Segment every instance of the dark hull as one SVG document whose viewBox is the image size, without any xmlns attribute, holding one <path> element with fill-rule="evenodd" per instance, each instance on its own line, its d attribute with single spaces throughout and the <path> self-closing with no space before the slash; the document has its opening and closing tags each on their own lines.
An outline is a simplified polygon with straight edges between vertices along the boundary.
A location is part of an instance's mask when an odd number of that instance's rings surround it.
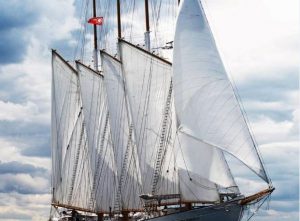
<svg viewBox="0 0 300 221">
<path fill-rule="evenodd" d="M 214 206 L 199 208 L 183 212 L 180 212 L 159 217 L 150 219 L 148 220 L 155 221 L 239 221 L 242 219 L 243 213 L 243 206 L 239 205 L 238 203 L 234 202 L 235 203 L 231 203 Z"/>
</svg>

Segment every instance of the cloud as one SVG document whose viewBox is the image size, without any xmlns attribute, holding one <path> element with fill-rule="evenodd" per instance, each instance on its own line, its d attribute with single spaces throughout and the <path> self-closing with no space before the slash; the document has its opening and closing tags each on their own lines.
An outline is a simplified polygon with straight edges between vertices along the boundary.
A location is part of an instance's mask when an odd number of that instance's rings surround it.
<svg viewBox="0 0 300 221">
<path fill-rule="evenodd" d="M 258 120 L 254 122 L 251 122 L 251 127 L 255 136 L 257 140 L 260 145 L 269 143 L 282 142 L 298 141 L 298 136 L 299 132 L 296 127 L 300 124 L 298 120 L 294 115 L 292 120 L 288 120 L 276 121 L 272 119 L 269 117 L 263 115 Z M 295 109 L 294 113 L 299 113 Z"/>
<path fill-rule="evenodd" d="M 0 205 L 0 220 L 6 221 L 9 220 L 20 220 L 37 221 L 46 220 L 49 216 L 49 212 L 50 194 L 28 194 L 24 195 L 16 192 L 10 193 L 0 193 L 1 202 Z"/>
<path fill-rule="evenodd" d="M 299 213 L 297 212 L 289 212 L 291 211 L 282 212 L 272 209 L 265 209 L 263 208 L 259 210 L 256 215 L 255 218 L 256 221 L 297 221 L 299 218 Z M 272 201 L 271 204 L 269 205 L 272 205 Z M 243 219 L 246 220 L 246 219 L 247 218 Z"/>
<path fill-rule="evenodd" d="M 25 121 L 29 119 L 31 115 L 32 116 L 35 116 L 38 112 L 38 106 L 35 104 L 31 102 L 27 102 L 27 103 L 23 105 L 9 102 L 6 102 L 0 101 L 0 108 L 2 111 L 0 114 L 0 120 L 6 120 L 11 121 L 20 120 Z"/>
<path fill-rule="evenodd" d="M 24 31 L 30 26 L 34 24 L 39 18 L 39 13 L 34 8 L 30 6 L 32 1 L 28 2 L 24 4 L 18 1 L 12 0 L 0 6 L 0 64 L 16 63 L 20 61 L 24 58 L 29 40 L 28 36 L 24 35 Z"/>
<path fill-rule="evenodd" d="M 0 192 L 4 193 L 13 192 L 17 192 L 23 194 L 38 194 L 49 193 L 50 189 L 49 182 L 48 178 L 38 177 L 33 177 L 28 174 L 0 174 Z"/>
<path fill-rule="evenodd" d="M 41 123 L 35 122 L 34 121 L 28 122 L 24 120 L 20 120 L 10 121 L 4 120 L 6 121 L 0 121 L 0 136 L 7 141 L 11 142 L 14 146 L 18 146 L 20 153 L 25 156 L 49 157 L 50 157 L 50 129 L 49 125 L 47 125 L 49 121 Z"/>
<path fill-rule="evenodd" d="M 237 82 L 246 81 L 253 79 L 270 78 L 277 78 L 284 74 L 292 68 L 297 73 L 299 60 L 299 43 L 298 38 L 299 30 L 298 26 L 299 2 L 296 0 L 289 0 L 288 3 L 280 0 L 246 0 L 242 1 L 236 0 L 231 0 L 224 2 L 217 0 L 213 0 L 209 1 L 205 0 L 204 4 L 207 14 L 209 20 L 226 67 L 228 71 Z"/>
<path fill-rule="evenodd" d="M 41 157 L 37 156 L 30 156 L 22 155 L 22 149 L 23 147 L 17 142 L 13 142 L 6 139 L 0 138 L 0 150 L 1 154 L 0 156 L 0 160 L 2 163 L 6 162 L 11 162 L 16 161 L 24 164 L 28 164 L 32 165 L 36 167 L 41 167 L 50 170 L 51 166 L 51 162 L 50 158 Z"/>
<path fill-rule="evenodd" d="M 21 35 L 22 31 L 18 30 L 2 31 L 0 29 L 0 63 L 5 64 L 18 62 L 22 60 L 26 54 L 26 48 L 27 50 L 26 44 L 28 43 L 25 38 Z"/>
<path fill-rule="evenodd" d="M 29 164 L 25 164 L 15 161 L 11 161 L 13 162 L 0 162 L 0 174 L 29 174 L 32 176 L 49 176 L 48 172 L 45 168 L 37 167 L 34 166 Z"/>
</svg>

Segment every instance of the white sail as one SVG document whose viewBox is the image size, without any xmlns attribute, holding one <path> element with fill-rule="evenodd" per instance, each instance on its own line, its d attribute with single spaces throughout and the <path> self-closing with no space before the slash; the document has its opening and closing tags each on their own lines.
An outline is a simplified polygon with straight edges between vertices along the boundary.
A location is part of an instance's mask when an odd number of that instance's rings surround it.
<svg viewBox="0 0 300 221">
<path fill-rule="evenodd" d="M 212 182 L 192 172 L 179 167 L 178 170 L 179 183 L 182 203 L 183 202 L 216 202 L 220 201 L 220 199 L 217 185 L 216 185 Z"/>
<path fill-rule="evenodd" d="M 158 195 L 175 194 L 182 193 L 180 189 L 179 183 L 178 168 L 177 159 L 178 155 L 176 151 L 176 143 L 177 135 L 176 137 L 177 129 L 175 110 L 174 104 L 173 87 L 171 83 L 171 96 L 168 116 L 167 121 L 167 125 L 169 125 L 167 132 L 167 136 L 164 138 L 167 145 L 165 149 L 164 155 L 161 164 L 160 176 L 155 190 L 155 194 Z M 167 200 L 163 203 L 171 203 L 178 202 L 178 197 L 173 199 Z"/>
<path fill-rule="evenodd" d="M 78 116 L 69 144 L 68 144 L 66 156 L 63 162 L 62 171 L 61 187 L 59 195 L 60 200 L 58 201 L 62 204 L 82 208 L 89 208 L 89 197 L 85 197 L 91 195 L 92 183 L 92 177 L 90 163 L 89 159 L 87 141 L 86 130 L 84 126 L 83 115 L 81 111 Z"/>
<path fill-rule="evenodd" d="M 88 208 L 88 199 L 84 197 L 91 194 L 91 188 L 90 169 L 89 160 L 86 160 L 87 156 L 87 142 L 86 133 L 83 122 L 83 115 L 81 109 L 82 104 L 81 101 L 77 72 L 68 64 L 55 52 L 53 52 L 52 57 L 53 72 L 52 107 L 52 143 L 53 177 L 54 184 L 53 201 L 54 203 L 79 207 L 84 208 Z"/>
<path fill-rule="evenodd" d="M 167 137 L 171 128 L 170 119 L 169 108 L 167 108 L 170 104 L 172 90 L 171 87 L 171 65 L 167 62 L 155 56 L 148 52 L 138 48 L 124 41 L 120 41 L 121 58 L 126 90 L 128 94 L 130 109 L 134 126 L 135 135 L 142 177 L 143 189 L 143 193 L 152 193 L 156 192 L 156 186 L 160 177 L 162 166 L 162 162 L 166 151 L 170 145 Z"/>
<path fill-rule="evenodd" d="M 141 209 L 142 207 L 139 196 L 140 193 L 141 181 L 137 155 L 134 143 L 133 127 L 131 126 L 126 97 L 125 98 L 124 82 L 121 69 L 121 62 L 104 52 L 101 52 L 101 58 L 104 77 L 104 82 L 107 95 L 108 106 L 110 114 L 110 121 L 112 140 L 116 149 L 115 154 L 116 164 L 118 172 L 118 194 L 120 194 L 117 199 L 121 205 L 119 205 L 123 210 Z"/>
<path fill-rule="evenodd" d="M 92 185 L 92 192 L 90 198 L 90 207 L 96 209 L 96 211 L 109 211 L 114 205 L 114 200 L 116 192 L 116 180 L 117 174 L 115 162 L 113 146 L 111 140 L 111 136 L 109 120 L 109 114 L 107 104 L 107 98 L 103 80 L 103 76 L 97 73 L 85 66 L 77 62 L 77 68 L 79 75 L 80 85 L 80 89 L 82 97 L 84 120 L 87 132 L 87 136 L 89 156 L 91 163 L 91 167 L 93 180 Z"/>
<path fill-rule="evenodd" d="M 224 189 L 224 191 L 239 193 L 239 190 L 234 180 L 224 156 L 223 152 L 219 149 L 194 139 L 185 134 L 178 132 L 176 143 L 176 154 L 177 158 L 176 162 L 179 167 L 184 168 L 194 174 L 217 185 L 219 189 Z M 190 183 L 187 180 L 186 183 Z"/>
<path fill-rule="evenodd" d="M 175 101 L 176 110 L 180 127 L 180 131 L 208 145 L 223 149 L 236 157 L 244 163 L 264 180 L 268 181 L 267 177 L 246 122 L 243 115 L 231 84 L 229 80 L 217 49 L 208 23 L 205 16 L 201 3 L 197 0 L 184 0 L 182 2 L 176 26 L 174 45 L 173 66 Z"/>
</svg>

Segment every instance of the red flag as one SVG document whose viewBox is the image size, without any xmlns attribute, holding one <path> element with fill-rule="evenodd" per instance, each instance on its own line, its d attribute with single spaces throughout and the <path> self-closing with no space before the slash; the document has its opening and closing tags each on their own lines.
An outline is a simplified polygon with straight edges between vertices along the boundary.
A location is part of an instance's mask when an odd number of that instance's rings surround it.
<svg viewBox="0 0 300 221">
<path fill-rule="evenodd" d="M 94 18 L 90 18 L 88 21 L 88 23 L 96 25 L 102 25 L 103 23 L 103 17 L 92 17 Z"/>
</svg>

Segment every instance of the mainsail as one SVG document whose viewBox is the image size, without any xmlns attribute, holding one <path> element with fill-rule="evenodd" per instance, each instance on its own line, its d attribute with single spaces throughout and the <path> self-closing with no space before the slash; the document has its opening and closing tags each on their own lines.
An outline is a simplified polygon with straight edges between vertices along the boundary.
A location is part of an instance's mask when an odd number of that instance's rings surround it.
<svg viewBox="0 0 300 221">
<path fill-rule="evenodd" d="M 174 42 L 173 65 L 173 74 L 175 98 L 175 104 L 179 125 L 179 131 L 184 134 L 204 145 L 224 150 L 236 157 L 244 163 L 264 180 L 268 182 L 266 174 L 247 124 L 244 117 L 232 86 L 229 80 L 219 54 L 200 1 L 196 0 L 186 0 L 181 2 L 181 8 L 178 17 Z"/>
</svg>

